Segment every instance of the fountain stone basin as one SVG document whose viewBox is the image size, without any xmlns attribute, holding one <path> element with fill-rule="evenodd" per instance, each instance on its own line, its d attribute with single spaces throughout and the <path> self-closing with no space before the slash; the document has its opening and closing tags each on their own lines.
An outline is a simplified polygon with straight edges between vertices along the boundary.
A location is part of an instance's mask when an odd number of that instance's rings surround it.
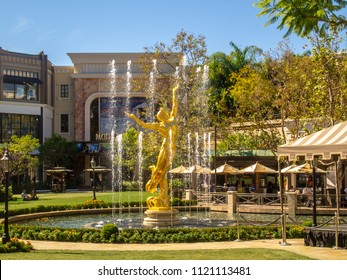
<svg viewBox="0 0 347 280">
<path fill-rule="evenodd" d="M 164 207 L 153 207 L 145 211 L 146 216 L 143 221 L 143 226 L 148 227 L 164 227 L 173 225 L 177 225 L 179 222 L 178 213 L 179 213 L 177 209 L 170 208 Z"/>
</svg>

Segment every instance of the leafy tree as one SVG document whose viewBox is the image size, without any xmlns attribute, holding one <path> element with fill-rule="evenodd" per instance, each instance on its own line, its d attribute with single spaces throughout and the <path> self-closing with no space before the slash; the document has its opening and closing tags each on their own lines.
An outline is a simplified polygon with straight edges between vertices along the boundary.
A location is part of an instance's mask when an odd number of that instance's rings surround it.
<svg viewBox="0 0 347 280">
<path fill-rule="evenodd" d="M 230 45 L 233 49 L 228 56 L 222 52 L 218 52 L 211 55 L 209 64 L 210 82 L 209 107 L 214 117 L 214 121 L 220 121 L 226 118 L 232 117 L 235 113 L 234 102 L 234 97 L 230 93 L 229 89 L 233 86 L 232 81 L 230 78 L 231 74 L 235 72 L 239 72 L 242 68 L 248 65 L 256 65 L 258 57 L 262 54 L 262 50 L 254 45 L 247 46 L 243 49 L 237 46 L 234 42 L 230 42 Z"/>
<path fill-rule="evenodd" d="M 347 20 L 343 14 L 339 14 L 347 5 L 347 1 L 343 0 L 258 0 L 255 4 L 255 6 L 261 9 L 259 16 L 268 16 L 269 20 L 266 25 L 272 24 L 280 20 L 278 27 L 279 29 L 288 28 L 288 30 L 285 36 L 289 35 L 293 32 L 302 37 L 309 35 L 312 32 L 318 33 L 322 36 L 325 36 L 331 30 L 338 31 L 347 28 Z"/>
<path fill-rule="evenodd" d="M 189 129 L 196 126 L 197 123 L 201 124 L 202 119 L 205 124 L 207 107 L 205 111 L 201 107 L 201 99 L 205 97 L 201 91 L 202 87 L 201 82 L 202 67 L 207 63 L 207 51 L 205 37 L 201 35 L 197 36 L 191 33 L 181 30 L 172 41 L 172 43 L 168 44 L 161 42 L 145 48 L 147 54 L 145 64 L 145 69 L 150 70 L 153 58 L 157 60 L 158 70 L 159 75 L 165 76 L 166 81 L 168 77 L 168 71 L 164 67 L 162 70 L 160 66 L 168 65 L 171 69 L 171 73 L 177 73 L 172 78 L 170 85 L 165 87 L 161 84 L 164 90 L 158 89 L 159 94 L 156 94 L 156 103 L 162 106 L 166 106 L 168 100 L 171 100 L 171 87 L 179 82 L 180 86 L 180 111 L 179 115 L 181 119 L 182 125 Z M 173 59 L 173 55 L 181 60 Z M 177 71 L 180 64 L 180 72 Z"/>
<path fill-rule="evenodd" d="M 0 148 L 1 155 L 2 153 L 3 155 L 6 148 L 8 151 L 8 155 L 11 161 L 12 167 L 9 174 L 13 182 L 13 176 L 17 176 L 18 181 L 19 180 L 19 176 L 23 175 L 26 177 L 28 170 L 36 168 L 39 164 L 39 160 L 37 156 L 37 151 L 39 147 L 39 139 L 34 138 L 30 135 L 20 137 L 13 135 L 9 143 L 5 143 L 4 147 Z M 17 188 L 19 186 L 13 188 L 13 192 L 19 192 L 22 190 Z M 4 178 L 4 173 L 0 172 L 1 182 Z M 10 195 L 12 192 L 12 187 L 10 187 Z"/>
<path fill-rule="evenodd" d="M 31 169 L 37 167 L 39 163 L 39 160 L 36 154 L 39 147 L 39 139 L 34 138 L 30 135 L 26 135 L 21 137 L 14 135 L 9 143 L 5 143 L 3 150 L 8 148 L 8 154 L 11 159 L 12 167 L 11 174 L 21 175 L 26 173 L 28 169 Z"/>
<path fill-rule="evenodd" d="M 251 129 L 244 128 L 244 131 L 236 131 L 226 134 L 218 144 L 217 152 L 219 156 L 227 155 L 229 151 L 236 150 L 240 151 L 245 150 L 267 150 L 271 149 L 281 143 L 283 142 L 278 132 L 270 139 L 276 143 L 269 144 L 269 136 L 267 133 L 255 130 L 251 128 Z"/>
<path fill-rule="evenodd" d="M 313 66 L 312 57 L 305 55 L 295 55 L 287 43 L 281 43 L 277 51 L 272 54 L 268 54 L 264 64 L 267 71 L 267 75 L 275 90 L 274 100 L 271 105 L 275 108 L 276 118 L 280 120 L 281 124 L 282 134 L 285 141 L 298 138 L 305 123 L 311 117 L 309 113 L 312 107 L 311 98 L 313 94 L 314 90 L 313 82 L 314 76 L 312 72 Z M 291 120 L 290 133 L 291 139 L 288 139 L 287 131 L 285 129 L 287 120 Z"/>
<path fill-rule="evenodd" d="M 238 129 L 242 128 L 243 133 L 247 133 L 257 138 L 262 133 L 262 137 L 267 136 L 267 144 L 266 148 L 275 152 L 278 144 L 278 129 L 273 123 L 273 117 L 276 112 L 276 108 L 273 104 L 276 94 L 276 89 L 263 73 L 256 69 L 246 65 L 239 73 L 233 73 L 232 77 L 234 86 L 230 91 L 230 94 L 234 95 L 236 108 L 237 108 L 235 117 L 233 118 L 234 126 Z"/>
<path fill-rule="evenodd" d="M 347 102 L 347 63 L 346 56 L 340 49 L 340 37 L 334 34 L 331 34 L 326 37 L 319 37 L 317 36 L 312 39 L 313 47 L 312 54 L 313 52 L 313 69 L 312 69 L 314 80 L 314 91 L 311 102 L 312 104 L 312 108 L 311 115 L 313 120 L 315 115 L 319 114 L 321 117 L 316 123 L 317 128 L 320 129 L 328 124 L 332 125 L 347 118 L 345 107 Z"/>
<path fill-rule="evenodd" d="M 210 118 L 208 113 L 207 94 L 207 82 L 208 68 L 206 67 L 208 58 L 206 54 L 207 52 L 205 37 L 200 35 L 197 36 L 191 33 L 181 30 L 172 41 L 171 44 L 161 43 L 157 43 L 150 47 L 145 48 L 147 54 L 143 59 L 145 71 L 151 71 L 154 58 L 157 64 L 157 85 L 155 97 L 155 102 L 156 106 L 167 107 L 171 107 L 171 88 L 179 82 L 179 109 L 178 120 L 180 129 L 175 160 L 178 164 L 185 164 L 178 161 L 186 158 L 187 150 L 187 136 L 190 132 L 193 136 L 197 130 L 200 134 L 210 126 Z M 168 64 L 171 71 L 169 76 L 167 66 Z M 152 150 L 153 146 L 147 148 Z"/>
<path fill-rule="evenodd" d="M 63 166 L 67 168 L 73 168 L 77 153 L 75 143 L 69 141 L 65 138 L 57 134 L 55 134 L 45 142 L 40 148 L 40 157 L 43 162 L 47 165 L 51 167 Z"/>
</svg>

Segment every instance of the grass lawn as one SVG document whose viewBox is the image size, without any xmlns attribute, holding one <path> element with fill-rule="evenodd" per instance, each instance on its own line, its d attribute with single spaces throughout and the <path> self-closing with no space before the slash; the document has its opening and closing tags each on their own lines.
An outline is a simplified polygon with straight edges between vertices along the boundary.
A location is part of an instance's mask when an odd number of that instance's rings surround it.
<svg viewBox="0 0 347 280">
<path fill-rule="evenodd" d="M 46 250 L 34 251 L 27 253 L 16 253 L 0 254 L 0 259 L 3 260 L 312 260 L 310 258 L 280 249 L 264 249 L 254 248 L 250 249 L 244 248 L 239 249 L 206 250 L 185 250 L 181 251 L 170 250 L 157 252 L 159 251 L 90 251 Z"/>
<path fill-rule="evenodd" d="M 86 191 L 84 192 L 76 192 L 54 193 L 50 192 L 44 193 L 38 193 L 39 200 L 27 201 L 22 201 L 20 195 L 14 195 L 15 200 L 9 201 L 9 209 L 12 210 L 35 207 L 39 205 L 47 206 L 64 205 L 71 205 L 80 204 L 87 200 L 93 199 L 93 191 Z M 113 202 L 118 203 L 119 201 L 124 202 L 136 202 L 141 201 L 145 202 L 148 196 L 150 196 L 147 192 L 143 192 L 142 195 L 137 191 L 133 192 L 129 191 L 130 192 L 120 192 L 122 193 L 114 192 L 96 192 L 96 198 L 105 202 L 105 203 L 109 203 Z M 1 202 L 0 205 L 4 206 L 4 202 Z"/>
</svg>

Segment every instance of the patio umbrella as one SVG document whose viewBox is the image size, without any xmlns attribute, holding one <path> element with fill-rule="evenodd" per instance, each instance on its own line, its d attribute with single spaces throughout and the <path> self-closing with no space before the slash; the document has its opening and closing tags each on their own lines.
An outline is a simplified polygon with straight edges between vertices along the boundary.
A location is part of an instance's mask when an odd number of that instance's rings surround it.
<svg viewBox="0 0 347 280">
<path fill-rule="evenodd" d="M 69 169 L 68 169 L 65 167 L 54 167 L 50 169 L 47 169 L 46 172 L 49 173 L 60 173 L 69 172 L 73 172 L 73 170 Z"/>
<path fill-rule="evenodd" d="M 226 163 L 222 165 L 211 171 L 211 173 L 214 173 L 222 175 L 231 174 L 235 174 L 233 175 L 239 174 L 239 169 L 236 168 Z"/>
<path fill-rule="evenodd" d="M 256 163 L 252 165 L 240 170 L 239 173 L 244 174 L 255 174 L 256 178 L 256 187 L 258 190 L 259 186 L 259 178 L 260 174 L 274 174 L 279 172 L 275 170 L 263 165 L 258 162 L 256 162 Z"/>
<path fill-rule="evenodd" d="M 292 165 L 285 167 L 281 169 L 281 173 L 290 173 L 289 170 L 297 166 L 296 164 L 292 164 Z"/>
<path fill-rule="evenodd" d="M 230 174 L 235 175 L 239 174 L 239 169 L 236 168 L 226 163 L 222 165 L 211 171 L 212 174 L 225 175 L 225 180 L 224 178 L 225 184 L 227 181 L 227 175 Z"/>
<path fill-rule="evenodd" d="M 59 178 L 59 174 L 60 175 L 61 185 L 61 191 L 64 192 L 65 192 L 65 175 L 69 172 L 73 172 L 73 170 L 69 169 L 68 169 L 65 167 L 54 167 L 50 169 L 48 169 L 46 170 L 46 174 L 49 175 L 51 174 L 54 175 Z"/>
<path fill-rule="evenodd" d="M 99 172 L 104 172 L 111 171 L 113 170 L 104 166 L 97 166 L 93 169 L 94 168 L 88 168 L 83 170 L 86 172 L 94 172 L 92 171 Z"/>
<path fill-rule="evenodd" d="M 206 167 L 202 167 L 199 165 L 195 165 L 193 166 L 192 166 L 186 169 L 183 173 L 184 174 L 190 174 L 194 173 L 203 174 L 211 174 L 211 169 Z"/>
<path fill-rule="evenodd" d="M 304 163 L 306 164 L 299 165 L 291 168 L 286 171 L 286 173 L 312 173 L 313 171 L 313 169 L 309 163 Z M 316 168 L 316 172 L 321 173 L 325 173 L 327 172 L 319 168 Z"/>
<path fill-rule="evenodd" d="M 263 173 L 272 174 L 277 173 L 279 172 L 275 170 L 261 164 L 257 162 L 256 163 L 252 165 L 240 170 L 239 173 L 251 173 L 249 174 Z"/>
<path fill-rule="evenodd" d="M 101 176 L 101 174 L 100 173 L 112 171 L 113 170 L 104 166 L 102 166 L 98 165 L 100 166 L 95 166 L 95 168 L 88 168 L 83 170 L 86 172 L 94 172 L 93 175 L 93 184 L 95 184 L 94 179 L 94 177 L 95 173 L 99 173 L 100 175 Z M 101 184 L 101 191 L 103 191 L 103 184 Z M 101 177 L 100 178 L 100 183 L 101 181 Z M 95 192 L 95 189 L 94 190 Z M 95 198 L 95 195 L 94 196 Z"/>
<path fill-rule="evenodd" d="M 181 166 L 175 168 L 170 170 L 169 173 L 173 173 L 180 174 L 184 173 L 187 169 L 187 168 L 181 165 Z"/>
<path fill-rule="evenodd" d="M 202 167 L 199 165 L 195 165 L 191 166 L 184 171 L 183 174 L 191 174 L 191 178 L 193 189 L 197 188 L 196 187 L 197 179 L 197 174 L 211 174 L 211 169 L 203 167 Z"/>
</svg>

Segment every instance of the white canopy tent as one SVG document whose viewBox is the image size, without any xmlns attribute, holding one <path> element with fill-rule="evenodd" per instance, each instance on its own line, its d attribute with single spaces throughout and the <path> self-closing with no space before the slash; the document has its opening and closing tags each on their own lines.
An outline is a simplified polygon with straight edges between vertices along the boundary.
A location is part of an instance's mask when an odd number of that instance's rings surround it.
<svg viewBox="0 0 347 280">
<path fill-rule="evenodd" d="M 307 160 L 312 160 L 316 156 L 321 156 L 323 160 L 327 160 L 332 158 L 332 155 L 339 155 L 343 159 L 347 159 L 347 121 L 335 125 L 312 134 L 298 139 L 292 142 L 282 145 L 278 147 L 278 157 L 284 156 L 288 157 L 291 162 L 297 159 L 297 157 L 302 156 Z"/>
<path fill-rule="evenodd" d="M 312 161 L 316 158 L 320 158 L 324 160 L 334 160 L 336 165 L 336 200 L 339 201 L 339 199 L 343 176 L 341 159 L 347 159 L 347 121 L 345 121 L 314 133 L 278 147 L 278 158 L 283 157 L 288 157 L 290 161 L 295 161 L 299 157 L 304 157 L 306 161 Z M 339 215 L 339 203 L 336 204 L 337 210 L 337 215 Z M 315 209 L 316 205 L 315 203 L 313 209 L 315 217 Z M 313 224 L 316 224 L 315 220 Z M 314 195 L 315 197 L 315 190 Z"/>
</svg>

